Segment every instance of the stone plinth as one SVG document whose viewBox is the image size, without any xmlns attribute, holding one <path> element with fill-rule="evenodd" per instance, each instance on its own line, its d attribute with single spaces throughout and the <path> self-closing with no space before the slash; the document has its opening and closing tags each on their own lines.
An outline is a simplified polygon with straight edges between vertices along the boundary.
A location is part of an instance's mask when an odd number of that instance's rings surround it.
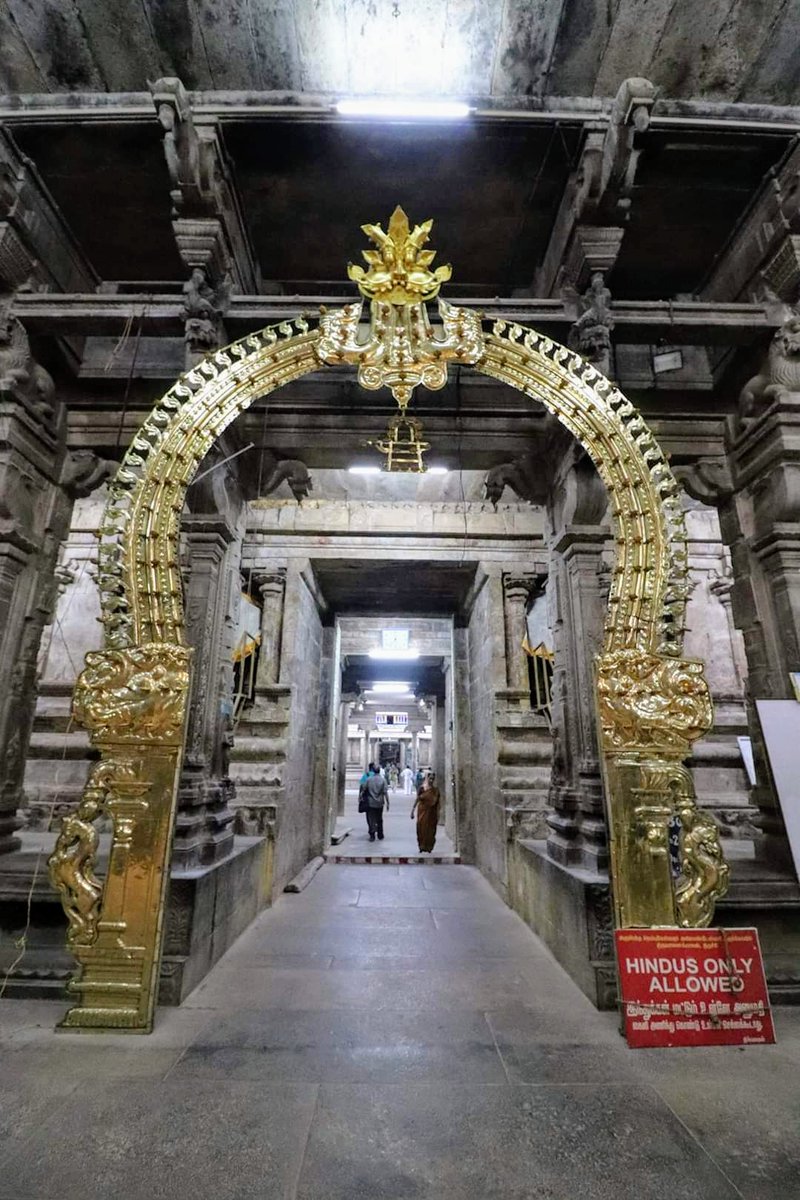
<svg viewBox="0 0 800 1200">
<path fill-rule="evenodd" d="M 234 838 L 233 852 L 215 864 L 190 870 L 173 870 L 167 904 L 165 941 L 158 1003 L 180 1004 L 261 910 L 271 887 L 272 842 L 262 837 Z M 0 859 L 0 980 L 11 969 L 4 994 L 8 998 L 50 998 L 62 1001 L 67 998 L 66 985 L 75 969 L 75 961 L 66 945 L 66 920 L 61 903 L 48 880 L 47 861 L 55 842 L 55 833 L 23 831 L 21 849 Z M 105 877 L 110 835 L 101 834 L 97 876 Z M 27 943 L 21 956 L 18 941 L 25 934 Z"/>
<path fill-rule="evenodd" d="M 158 1003 L 168 1005 L 179 1005 L 201 981 L 211 968 L 255 918 L 269 895 L 271 881 L 264 877 L 268 860 L 266 839 L 255 837 L 236 837 L 231 854 L 209 866 L 171 872 Z"/>
<path fill-rule="evenodd" d="M 519 840 L 511 843 L 508 849 L 509 880 L 508 899 L 511 906 L 545 943 L 565 970 L 598 1009 L 614 1009 L 616 1002 L 616 981 L 609 885 L 608 878 L 581 868 L 562 865 L 548 856 L 545 841 Z"/>
</svg>

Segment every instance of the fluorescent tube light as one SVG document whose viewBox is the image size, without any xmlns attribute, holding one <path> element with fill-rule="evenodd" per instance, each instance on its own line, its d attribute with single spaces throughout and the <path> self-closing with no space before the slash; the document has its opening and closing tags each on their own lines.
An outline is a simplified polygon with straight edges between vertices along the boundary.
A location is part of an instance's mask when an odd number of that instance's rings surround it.
<svg viewBox="0 0 800 1200">
<path fill-rule="evenodd" d="M 410 686 L 408 682 L 388 681 L 378 681 L 373 683 L 373 686 L 367 690 L 368 693 L 377 694 L 407 694 L 410 690 Z"/>
<path fill-rule="evenodd" d="M 348 473 L 364 475 L 373 475 L 381 473 L 381 469 L 379 466 L 369 465 L 353 465 L 348 468 Z"/>
<path fill-rule="evenodd" d="M 372 659 L 377 660 L 393 660 L 397 661 L 408 660 L 416 660 L 419 656 L 419 650 L 404 649 L 393 650 L 373 649 L 368 652 L 368 656 Z"/>
<path fill-rule="evenodd" d="M 465 119 L 469 114 L 469 105 L 460 102 L 434 101 L 362 99 L 363 100 L 342 100 L 335 105 L 338 115 L 347 116 L 384 118 L 453 119 Z"/>
<path fill-rule="evenodd" d="M 449 472 L 449 468 L 445 466 L 430 466 L 426 468 L 426 473 L 431 474 L 436 474 L 441 475 L 445 474 Z"/>
</svg>

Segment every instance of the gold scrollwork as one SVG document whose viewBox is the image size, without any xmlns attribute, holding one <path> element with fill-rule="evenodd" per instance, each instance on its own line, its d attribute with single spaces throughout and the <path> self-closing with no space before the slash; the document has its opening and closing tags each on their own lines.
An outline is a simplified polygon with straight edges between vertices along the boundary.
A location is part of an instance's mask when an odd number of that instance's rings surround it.
<svg viewBox="0 0 800 1200">
<path fill-rule="evenodd" d="M 729 883 L 730 869 L 724 858 L 720 844 L 718 827 L 709 814 L 698 809 L 692 790 L 681 792 L 677 798 L 676 813 L 680 820 L 681 859 L 682 875 L 676 887 L 676 905 L 679 925 L 689 928 L 708 927 L 713 919 L 716 901 L 726 894 Z"/>
<path fill-rule="evenodd" d="M 135 781 L 138 775 L 135 767 L 128 759 L 106 758 L 93 766 L 80 803 L 75 812 L 67 815 L 63 820 L 54 850 L 48 862 L 50 880 L 60 895 L 68 921 L 67 942 L 71 949 L 90 945 L 96 940 L 103 886 L 95 874 L 99 836 L 95 823 L 106 813 L 109 798 L 116 784 Z"/>
<path fill-rule="evenodd" d="M 710 697 L 701 662 L 647 653 L 633 649 L 622 649 L 598 656 L 597 697 L 604 744 L 607 751 L 660 750 L 683 756 L 689 752 L 692 743 L 711 727 L 713 716 Z"/>
</svg>

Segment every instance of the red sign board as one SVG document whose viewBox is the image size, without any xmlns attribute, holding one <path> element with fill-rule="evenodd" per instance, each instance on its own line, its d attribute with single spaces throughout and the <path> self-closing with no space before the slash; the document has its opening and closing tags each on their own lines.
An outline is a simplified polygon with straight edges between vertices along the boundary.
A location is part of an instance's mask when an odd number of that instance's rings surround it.
<svg viewBox="0 0 800 1200">
<path fill-rule="evenodd" d="M 774 1043 L 775 1037 L 757 931 L 753 929 L 624 929 L 615 932 L 626 1040 L 632 1048 L 715 1045 L 745 1045 Z"/>
</svg>

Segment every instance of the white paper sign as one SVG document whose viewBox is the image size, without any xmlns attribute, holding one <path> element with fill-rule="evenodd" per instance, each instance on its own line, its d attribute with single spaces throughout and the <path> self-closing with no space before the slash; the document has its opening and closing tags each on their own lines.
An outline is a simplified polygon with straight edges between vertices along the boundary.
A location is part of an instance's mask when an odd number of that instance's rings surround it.
<svg viewBox="0 0 800 1200">
<path fill-rule="evenodd" d="M 771 769 L 797 874 L 800 879 L 800 703 L 793 700 L 757 700 L 756 705 L 763 732 Z"/>
</svg>

